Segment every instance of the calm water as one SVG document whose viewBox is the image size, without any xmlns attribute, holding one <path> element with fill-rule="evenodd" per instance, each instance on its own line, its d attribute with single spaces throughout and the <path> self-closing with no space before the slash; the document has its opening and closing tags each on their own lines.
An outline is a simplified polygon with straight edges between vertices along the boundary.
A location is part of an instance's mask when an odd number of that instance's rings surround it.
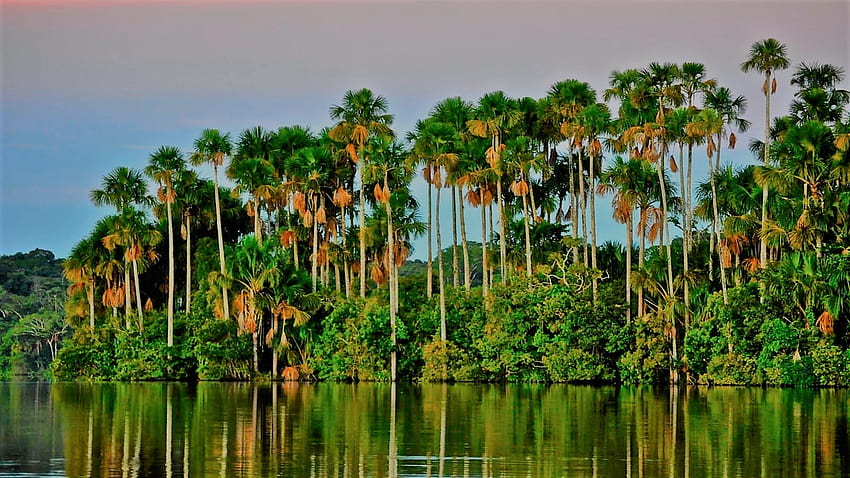
<svg viewBox="0 0 850 478">
<path fill-rule="evenodd" d="M 165 476 L 426 477 L 454 476 L 519 477 L 795 476 L 808 477 L 850 476 L 849 393 L 844 390 L 805 390 L 722 388 L 708 389 L 675 389 L 525 385 L 490 385 L 288 384 L 262 385 L 227 383 L 177 384 L 62 384 L 0 383 L 0 477 L 42 476 L 155 477 Z"/>
</svg>

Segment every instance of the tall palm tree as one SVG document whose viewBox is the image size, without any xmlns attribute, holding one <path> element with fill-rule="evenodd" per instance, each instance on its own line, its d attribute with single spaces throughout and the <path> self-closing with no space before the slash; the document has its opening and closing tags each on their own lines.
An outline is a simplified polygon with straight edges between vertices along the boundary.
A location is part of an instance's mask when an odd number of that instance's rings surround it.
<svg viewBox="0 0 850 478">
<path fill-rule="evenodd" d="M 770 147 L 770 101 L 771 95 L 775 93 L 777 85 L 775 71 L 786 69 L 789 64 L 786 46 L 773 38 L 769 38 L 752 44 L 747 58 L 740 66 L 743 72 L 755 71 L 764 75 L 764 82 L 762 88 L 765 98 L 765 136 L 762 161 L 765 166 L 769 164 L 768 154 Z M 762 224 L 761 232 L 764 236 L 767 231 L 768 219 L 767 215 L 768 189 L 765 185 L 762 191 Z M 760 240 L 760 260 L 762 269 L 767 266 L 767 244 L 766 240 Z"/>
<path fill-rule="evenodd" d="M 249 216 L 253 216 L 255 236 L 261 245 L 263 241 L 262 206 L 269 203 L 275 194 L 275 171 L 271 162 L 273 134 L 259 126 L 243 130 L 236 146 L 236 152 L 227 170 L 227 175 L 237 183 L 234 194 L 239 194 L 247 192 L 250 196 L 247 206 Z"/>
<path fill-rule="evenodd" d="M 370 138 L 378 136 L 393 136 L 393 132 L 390 126 L 393 120 L 393 115 L 387 113 L 388 109 L 387 100 L 382 96 L 374 94 L 371 90 L 365 88 L 357 91 L 349 90 L 344 94 L 342 104 L 330 106 L 330 118 L 339 122 L 330 130 L 330 137 L 335 140 L 345 142 L 350 145 L 349 152 L 350 159 L 358 166 L 359 181 L 360 185 L 359 196 L 360 280 L 360 297 L 366 297 L 366 275 L 365 210 L 366 203 L 363 176 L 363 170 L 368 160 L 364 152 L 364 148 Z"/>
<path fill-rule="evenodd" d="M 232 153 L 232 145 L 229 133 L 222 134 L 216 129 L 205 129 L 194 142 L 195 150 L 190 159 L 193 165 L 200 165 L 208 162 L 212 164 L 214 171 L 214 192 L 220 271 L 223 277 L 226 273 L 226 265 L 222 227 L 221 212 L 221 203 L 219 195 L 218 168 L 224 165 L 226 158 Z M 222 305 L 225 319 L 230 317 L 227 287 L 222 285 Z"/>
<path fill-rule="evenodd" d="M 517 109 L 515 100 L 508 98 L 501 90 L 483 95 L 480 99 L 472 119 L 467 122 L 468 131 L 473 135 L 484 138 L 489 138 L 491 142 L 486 154 L 487 162 L 495 175 L 496 197 L 499 221 L 500 255 L 500 265 L 502 280 L 506 280 L 507 272 L 506 263 L 507 259 L 506 240 L 506 219 L 504 208 L 502 190 L 502 164 L 501 159 L 503 136 L 506 131 L 517 124 L 521 118 L 521 112 Z"/>
<path fill-rule="evenodd" d="M 147 194 L 147 184 L 141 171 L 121 166 L 114 169 L 101 179 L 101 188 L 90 191 L 90 198 L 93 204 L 99 207 L 109 205 L 115 207 L 116 213 L 121 214 L 126 208 L 134 206 L 148 206 L 153 202 Z M 124 282 L 125 290 L 125 313 L 128 329 L 131 305 L 130 276 L 130 268 L 125 256 L 125 278 Z"/>
<path fill-rule="evenodd" d="M 830 124 L 834 124 L 840 121 L 845 107 L 850 101 L 850 91 L 838 88 L 838 85 L 845 79 L 845 72 L 843 68 L 828 64 L 808 64 L 804 62 L 797 66 L 791 78 L 791 84 L 798 87 L 791 109 L 792 116 L 796 118 L 799 124 L 811 120 L 821 121 Z"/>
<path fill-rule="evenodd" d="M 174 321 L 174 285 L 175 263 L 172 206 L 176 196 L 174 186 L 175 176 L 181 175 L 185 168 L 185 161 L 182 153 L 178 148 L 171 146 L 162 146 L 149 156 L 149 164 L 145 169 L 145 173 L 159 184 L 158 198 L 165 203 L 167 211 L 168 245 L 168 287 L 167 310 L 167 347 L 173 347 Z"/>
</svg>

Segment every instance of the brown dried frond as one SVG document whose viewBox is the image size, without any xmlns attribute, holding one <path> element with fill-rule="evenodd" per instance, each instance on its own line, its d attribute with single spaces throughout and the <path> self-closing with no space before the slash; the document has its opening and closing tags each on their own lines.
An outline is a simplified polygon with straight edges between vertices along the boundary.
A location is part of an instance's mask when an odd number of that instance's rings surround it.
<svg viewBox="0 0 850 478">
<path fill-rule="evenodd" d="M 245 321 L 244 328 L 246 332 L 251 333 L 253 334 L 257 329 L 257 324 L 256 320 L 252 317 L 248 317 Z"/>
<path fill-rule="evenodd" d="M 742 266 L 746 271 L 751 273 L 755 272 L 759 270 L 761 264 L 759 259 L 754 257 L 750 257 L 742 261 Z"/>
<path fill-rule="evenodd" d="M 354 144 L 350 143 L 346 145 L 345 150 L 348 154 L 348 155 L 352 162 L 356 164 L 358 160 L 356 149 Z"/>
<path fill-rule="evenodd" d="M 315 218 L 319 225 L 320 224 L 326 224 L 327 220 L 326 215 L 326 211 L 324 206 L 320 206 L 318 210 L 316 212 Z"/>
<path fill-rule="evenodd" d="M 774 77 L 772 81 L 771 92 L 771 94 L 774 94 L 776 92 L 777 88 L 777 81 L 775 77 Z"/>
<path fill-rule="evenodd" d="M 721 244 L 721 250 L 722 268 L 730 268 L 732 265 L 732 255 L 728 246 L 725 240 Z"/>
<path fill-rule="evenodd" d="M 266 333 L 265 338 L 265 342 L 267 345 L 271 345 L 272 341 L 273 338 L 277 331 L 276 328 L 272 328 Z"/>
<path fill-rule="evenodd" d="M 385 284 L 387 278 L 382 266 L 377 264 L 373 264 L 371 272 L 371 277 L 374 282 L 380 286 Z"/>
<path fill-rule="evenodd" d="M 161 186 L 157 190 L 157 198 L 158 198 L 160 202 L 164 203 L 168 200 L 167 199 L 165 192 Z"/>
<path fill-rule="evenodd" d="M 678 166 L 674 156 L 671 155 L 669 161 L 669 166 L 672 173 L 677 173 L 678 171 Z"/>
<path fill-rule="evenodd" d="M 213 163 L 217 166 L 221 166 L 224 162 L 224 158 L 225 156 L 223 152 L 219 151 L 215 152 L 212 156 Z"/>
<path fill-rule="evenodd" d="M 291 230 L 282 231 L 279 237 L 280 241 L 282 247 L 287 249 L 295 242 L 296 238 L 295 232 Z"/>
<path fill-rule="evenodd" d="M 139 259 L 142 257 L 143 249 L 137 244 L 135 244 L 126 250 L 125 257 L 130 261 L 134 261 Z"/>
<path fill-rule="evenodd" d="M 149 298 L 148 298 L 145 303 L 144 308 L 145 311 L 152 311 L 154 307 L 152 300 Z"/>
<path fill-rule="evenodd" d="M 601 142 L 597 139 L 595 139 L 589 144 L 588 149 L 588 154 L 595 157 L 599 155 L 602 151 L 602 147 Z"/>
<path fill-rule="evenodd" d="M 769 83 L 767 79 L 766 78 L 763 84 L 762 89 L 762 90 L 765 95 L 768 95 L 769 87 Z"/>
<path fill-rule="evenodd" d="M 484 206 L 488 206 L 493 203 L 494 196 L 493 192 L 488 188 L 484 188 L 481 192 L 481 202 Z"/>
<path fill-rule="evenodd" d="M 248 201 L 246 204 L 247 215 L 250 217 L 254 217 L 256 212 L 254 206 L 253 201 Z"/>
<path fill-rule="evenodd" d="M 825 310 L 818 317 L 815 324 L 821 332 L 827 335 L 832 335 L 834 332 L 834 325 L 835 319 L 829 311 Z"/>
<path fill-rule="evenodd" d="M 364 144 L 368 138 L 369 132 L 366 126 L 361 124 L 355 125 L 351 135 L 353 141 L 358 144 Z"/>
<path fill-rule="evenodd" d="M 299 372 L 297 368 L 293 366 L 289 366 L 284 368 L 281 374 L 282 378 L 286 381 L 297 381 L 300 376 Z"/>
<path fill-rule="evenodd" d="M 303 215 L 306 208 L 306 198 L 303 192 L 298 191 L 293 194 L 292 201 L 293 208 L 301 214 Z"/>
<path fill-rule="evenodd" d="M 511 186 L 511 190 L 515 195 L 519 196 L 523 196 L 529 193 L 529 189 L 528 184 L 523 180 L 515 181 Z"/>
<path fill-rule="evenodd" d="M 340 186 L 334 193 L 332 203 L 338 207 L 346 207 L 352 204 L 352 197 L 344 188 Z"/>
<path fill-rule="evenodd" d="M 305 210 L 302 214 L 302 222 L 305 228 L 306 227 L 312 227 L 313 223 L 313 215 L 312 211 L 308 210 Z"/>
<path fill-rule="evenodd" d="M 181 224 L 181 237 L 184 241 L 187 239 L 188 235 L 188 230 L 185 224 Z"/>
<path fill-rule="evenodd" d="M 729 149 L 734 149 L 736 145 L 737 139 L 736 135 L 734 133 L 730 133 L 729 139 L 729 143 L 728 145 Z"/>
<path fill-rule="evenodd" d="M 382 204 L 386 202 L 384 195 L 383 187 L 379 184 L 375 184 L 373 191 L 373 194 L 377 202 L 381 203 Z"/>
<path fill-rule="evenodd" d="M 443 184 L 442 183 L 442 176 L 441 171 L 439 168 L 435 168 L 432 175 L 432 182 L 435 188 L 442 188 Z"/>
<path fill-rule="evenodd" d="M 478 190 L 469 190 L 466 196 L 467 201 L 474 207 L 478 207 L 481 203 L 481 199 Z"/>
<path fill-rule="evenodd" d="M 499 158 L 499 154 L 497 150 L 495 150 L 492 146 L 487 149 L 486 154 L 486 160 L 488 164 L 489 164 L 491 168 L 495 168 L 497 166 Z"/>
<path fill-rule="evenodd" d="M 430 184 L 432 181 L 432 169 L 430 165 L 423 167 L 422 172 L 423 178 L 425 179 L 426 183 Z"/>
</svg>

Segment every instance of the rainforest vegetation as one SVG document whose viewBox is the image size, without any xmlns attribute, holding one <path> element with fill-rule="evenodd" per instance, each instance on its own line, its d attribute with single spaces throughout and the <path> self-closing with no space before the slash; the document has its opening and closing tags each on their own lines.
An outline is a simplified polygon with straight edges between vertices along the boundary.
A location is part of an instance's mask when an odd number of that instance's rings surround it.
<svg viewBox="0 0 850 478">
<path fill-rule="evenodd" d="M 318 132 L 296 124 L 273 129 L 252 127 L 233 135 L 213 128 L 200 131 L 190 152 L 166 145 L 152 152 L 143 171 L 121 166 L 105 174 L 90 199 L 107 213 L 77 244 L 62 265 L 69 285 L 63 313 L 69 328 L 48 373 L 58 380 L 236 379 L 662 382 L 818 386 L 850 386 L 850 117 L 842 67 L 815 63 L 792 64 L 782 43 L 770 38 L 753 44 L 740 68 L 762 87 L 763 97 L 747 99 L 729 90 L 700 63 L 659 63 L 613 72 L 604 92 L 574 78 L 556 82 L 539 98 L 512 98 L 497 90 L 470 101 L 456 96 L 439 101 L 407 134 L 395 130 L 388 100 L 368 89 L 348 91 L 329 111 L 329 125 Z M 768 127 L 747 145 L 754 158 L 748 165 L 722 161 L 749 125 L 748 117 L 763 115 Z M 600 211 L 611 211 L 623 230 L 620 242 L 601 241 L 597 223 Z M 771 99 L 779 87 L 793 89 L 793 102 L 774 118 Z M 427 249 L 411 262 L 413 240 L 424 235 Z M 37 336 L 16 346 L 22 353 L 50 339 Z M 427 194 L 412 194 L 411 185 L 418 175 L 427 185 Z M 706 177 L 693 177 L 697 164 L 706 165 Z M 199 176 L 200 165 L 211 166 L 212 178 Z"/>
</svg>

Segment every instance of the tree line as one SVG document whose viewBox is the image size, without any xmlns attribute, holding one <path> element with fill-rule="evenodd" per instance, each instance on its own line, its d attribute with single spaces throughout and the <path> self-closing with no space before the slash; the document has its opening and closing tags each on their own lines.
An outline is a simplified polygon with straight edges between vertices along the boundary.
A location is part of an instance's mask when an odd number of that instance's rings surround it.
<svg viewBox="0 0 850 478">
<path fill-rule="evenodd" d="M 119 355 L 118 340 L 142 344 L 161 340 L 162 366 L 151 377 L 245 377 L 268 372 L 271 376 L 335 378 L 538 379 L 693 380 L 711 376 L 706 366 L 728 379 L 731 360 L 751 360 L 764 379 L 774 370 L 798 369 L 803 356 L 821 346 L 839 354 L 829 365 L 840 372 L 828 384 L 847 383 L 850 268 L 847 243 L 850 205 L 850 124 L 841 66 L 801 62 L 789 77 L 795 95 L 787 116 L 771 117 L 771 98 L 778 88 L 777 74 L 791 65 L 784 44 L 768 38 L 753 44 L 740 69 L 761 75 L 766 127 L 764 137 L 748 144 L 760 165 L 738 166 L 722 163 L 720 154 L 736 147 L 737 135 L 749 128 L 746 98 L 721 85 L 701 63 L 660 63 L 612 72 L 602 93 L 576 78 L 558 81 L 540 98 L 512 98 L 497 90 L 473 102 L 457 97 L 443 99 L 404 136 L 393 130 L 388 100 L 368 89 L 348 91 L 329 111 L 330 126 L 316 132 L 300 125 L 246 129 L 236 136 L 212 128 L 200 132 L 190 152 L 166 145 L 153 152 L 144 171 L 117 166 L 90 195 L 93 204 L 115 209 L 74 247 L 63 268 L 71 284 L 66 309 L 76 334 L 57 370 L 66 376 L 85 376 L 95 360 L 84 349 L 109 344 L 112 361 Z M 597 200 L 611 199 L 613 218 L 625 227 L 624 244 L 597 241 Z M 425 275 L 403 275 L 415 237 L 428 234 Z M 560 375 L 544 365 L 584 351 L 568 369 L 596 364 L 586 376 Z M 494 342 L 509 321 L 517 327 L 515 340 L 546 343 L 520 353 L 521 345 Z M 792 335 L 767 360 L 767 323 Z M 529 355 L 515 364 L 484 364 L 493 348 Z M 569 322 L 602 341 L 565 338 L 559 328 Z M 413 197 L 410 184 L 417 175 L 428 185 L 426 198 Z M 709 177 L 694 185 L 695 161 L 707 163 Z M 468 221 L 480 222 L 481 238 L 468 238 Z M 212 165 L 213 179 L 201 178 L 193 166 Z M 725 350 L 711 349 L 710 337 L 723 337 Z M 451 210 L 451 225 L 441 224 L 439 211 Z M 478 323 L 482 330 L 462 336 L 468 323 Z M 220 186 L 221 173 L 235 185 L 231 190 Z M 631 376 L 624 362 L 639 356 Z M 457 375 L 461 362 L 476 372 Z M 627 335 L 615 337 L 611 327 L 621 328 Z M 528 372 L 535 367 L 549 371 L 541 375 Z M 213 337 L 200 344 L 201 331 Z"/>
</svg>

